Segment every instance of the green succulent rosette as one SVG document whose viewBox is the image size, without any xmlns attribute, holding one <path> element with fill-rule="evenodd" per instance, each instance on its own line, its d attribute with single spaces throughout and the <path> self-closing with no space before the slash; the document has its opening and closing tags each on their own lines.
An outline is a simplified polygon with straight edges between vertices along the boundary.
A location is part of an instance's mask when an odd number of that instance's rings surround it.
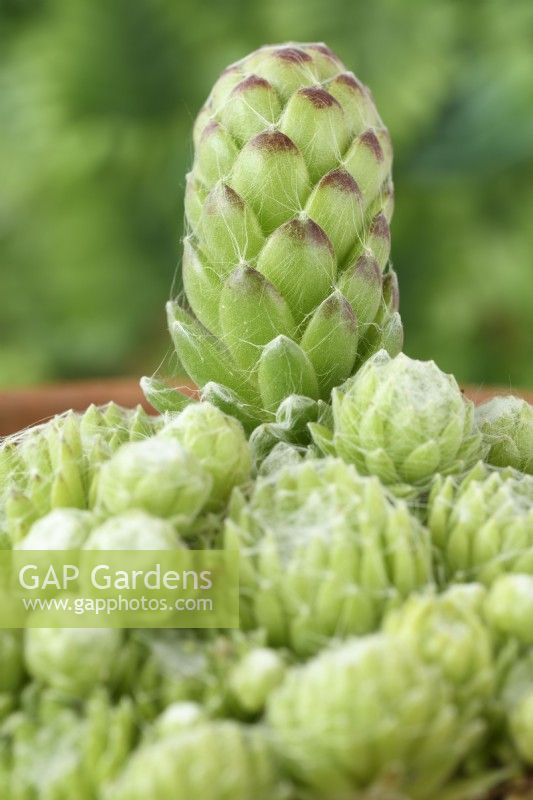
<svg viewBox="0 0 533 800">
<path fill-rule="evenodd" d="M 465 400 L 453 376 L 443 373 L 434 362 L 416 361 L 402 353 L 393 358 L 383 349 L 370 358 L 355 376 L 333 392 L 333 431 L 322 425 L 309 424 L 315 443 L 321 451 L 337 454 L 349 463 L 353 463 L 361 474 L 375 475 L 399 496 L 415 496 L 427 490 L 435 473 L 445 474 L 465 472 L 484 453 L 481 435 L 475 423 L 473 403 Z"/>
<path fill-rule="evenodd" d="M 95 523 L 94 516 L 91 512 L 75 508 L 57 508 L 35 521 L 24 538 L 14 545 L 14 549 L 27 550 L 77 550 L 83 546 Z"/>
<path fill-rule="evenodd" d="M 468 721 L 454 697 L 454 692 L 439 670 L 430 665 L 402 641 L 394 636 L 377 634 L 346 642 L 335 648 L 327 649 L 303 666 L 290 669 L 283 684 L 270 698 L 267 717 L 276 743 L 294 779 L 314 797 L 341 800 L 357 797 L 423 800 L 439 798 L 439 791 L 450 780 L 478 737 L 482 726 L 476 719 Z"/>
<path fill-rule="evenodd" d="M 82 705 L 69 703 L 49 690 L 44 692 L 31 684 L 24 692 L 21 701 L 21 708 L 8 717 L 0 726 L 0 795 L 3 800 L 59 800 L 63 798 L 75 798 L 79 800 L 93 800 L 98 797 L 103 786 L 117 774 L 133 748 L 137 737 L 136 716 L 132 701 L 124 697 L 114 705 L 104 691 L 96 690 Z"/>
<path fill-rule="evenodd" d="M 411 595 L 400 608 L 392 611 L 386 618 L 383 629 L 388 634 L 396 637 L 426 662 L 441 670 L 444 678 L 453 689 L 458 701 L 468 714 L 477 713 L 485 707 L 495 691 L 496 679 L 496 668 L 494 648 L 490 629 L 483 619 L 483 606 L 486 594 L 481 584 L 466 584 L 451 587 L 442 594 L 427 593 Z"/>
<path fill-rule="evenodd" d="M 462 480 L 451 476 L 447 477 L 437 476 L 429 495 L 427 518 L 432 540 L 439 552 L 444 579 L 450 581 L 480 581 L 488 585 L 500 575 L 507 572 L 533 574 L 533 477 L 509 469 L 503 470 L 491 469 L 480 463 Z"/>
<path fill-rule="evenodd" d="M 123 443 L 143 440 L 153 434 L 160 422 L 148 416 L 140 406 L 132 411 L 111 403 L 103 407 L 91 406 L 83 415 L 71 411 L 48 422 L 7 438 L 0 445 L 0 537 L 3 546 L 11 546 L 22 540 L 34 522 L 53 510 L 66 507 L 84 509 L 91 507 L 94 478 L 100 467 Z"/>
<path fill-rule="evenodd" d="M 24 633 L 24 655 L 26 668 L 32 678 L 66 696 L 84 698 L 92 690 L 103 684 L 112 685 L 124 640 L 123 631 L 111 628 L 52 628 L 30 627 Z"/>
<path fill-rule="evenodd" d="M 166 439 L 155 436 L 144 440 L 123 445 L 101 468 L 97 477 L 95 492 L 95 507 L 98 513 L 113 516 L 127 511 L 140 510 L 157 517 L 166 518 L 182 528 L 190 526 L 207 503 L 210 496 L 213 480 L 197 458 L 171 438 Z"/>
<path fill-rule="evenodd" d="M 244 726 L 234 721 L 227 720 L 198 723 L 152 742 L 141 745 L 132 755 L 122 773 L 104 794 L 105 800 L 145 800 L 150 797 L 159 800 L 190 800 L 195 797 L 207 800 L 281 800 L 285 795 L 272 754 L 268 739 L 260 726 Z"/>
<path fill-rule="evenodd" d="M 269 476 L 258 479 L 248 499 L 236 494 L 225 528 L 225 547 L 239 557 L 241 594 L 241 622 L 245 628 L 264 628 L 271 645 L 286 645 L 303 654 L 315 652 L 331 637 L 365 633 L 376 628 L 385 610 L 415 589 L 431 582 L 431 553 L 427 533 L 409 511 L 404 502 L 390 497 L 377 478 L 360 477 L 354 468 L 338 459 L 312 459 L 275 471 Z"/>
<path fill-rule="evenodd" d="M 234 486 L 244 484 L 250 477 L 252 463 L 250 449 L 242 425 L 234 418 L 224 413 L 208 401 L 189 405 L 179 414 L 171 419 L 161 430 L 159 436 L 176 440 L 190 453 L 197 458 L 204 469 L 212 478 L 212 484 L 208 507 L 216 510 L 224 507 Z"/>
<path fill-rule="evenodd" d="M 494 398 L 476 409 L 477 422 L 490 449 L 485 460 L 492 465 L 500 467 L 510 467 L 525 473 L 533 474 L 533 406 L 523 399 L 511 396 Z"/>
<path fill-rule="evenodd" d="M 370 354 L 383 347 L 394 354 L 401 350 L 403 335 L 399 314 L 397 278 L 388 262 L 390 247 L 389 224 L 393 208 L 391 141 L 368 90 L 323 44 L 291 44 L 263 47 L 225 70 L 214 86 L 194 125 L 194 163 L 187 179 L 185 203 L 187 234 L 185 239 L 182 272 L 187 308 L 173 301 L 168 307 L 169 328 L 180 362 L 199 387 L 215 382 L 214 394 L 247 418 L 252 427 L 270 418 L 284 398 L 294 394 L 327 399 L 332 388 L 352 374 Z M 156 404 L 169 402 L 168 392 L 150 392 Z"/>
<path fill-rule="evenodd" d="M 84 548 L 90 550 L 173 550 L 184 546 L 172 523 L 166 519 L 155 517 L 141 510 L 131 510 L 116 515 L 106 520 L 92 530 L 84 543 Z"/>
</svg>

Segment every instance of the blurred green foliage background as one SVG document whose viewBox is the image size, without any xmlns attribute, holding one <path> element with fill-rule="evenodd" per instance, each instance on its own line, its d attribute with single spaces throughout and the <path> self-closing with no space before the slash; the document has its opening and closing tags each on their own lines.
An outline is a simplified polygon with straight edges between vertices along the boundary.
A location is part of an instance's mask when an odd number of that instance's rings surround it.
<svg viewBox="0 0 533 800">
<path fill-rule="evenodd" d="M 325 40 L 372 90 L 395 144 L 396 211 L 393 222 L 393 260 L 400 278 L 407 353 L 433 359 L 464 382 L 533 386 L 533 7 L 531 0 L 277 0 L 267 2 L 178 0 L 0 0 L 0 386 L 101 375 L 152 373 L 169 350 L 163 311 L 179 261 L 184 175 L 192 157 L 190 137 L 193 118 L 221 69 L 263 43 L 291 40 Z"/>
</svg>

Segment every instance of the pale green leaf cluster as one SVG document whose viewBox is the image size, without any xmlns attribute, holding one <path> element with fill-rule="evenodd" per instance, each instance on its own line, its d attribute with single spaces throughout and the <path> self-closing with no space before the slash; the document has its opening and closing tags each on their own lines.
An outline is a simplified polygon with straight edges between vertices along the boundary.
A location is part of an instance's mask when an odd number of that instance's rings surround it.
<svg viewBox="0 0 533 800">
<path fill-rule="evenodd" d="M 525 473 L 533 474 L 533 406 L 525 400 L 511 396 L 506 397 L 496 397 L 477 408 L 476 413 L 477 421 L 485 439 L 490 448 L 486 458 L 487 462 L 496 466 L 505 467 L 509 466 Z"/>
<path fill-rule="evenodd" d="M 463 479 L 439 476 L 435 478 L 428 500 L 428 524 L 433 542 L 440 552 L 446 580 L 478 580 L 488 584 L 504 572 L 533 574 L 533 477 L 510 469 L 502 470 L 491 470 L 480 463 Z"/>
<path fill-rule="evenodd" d="M 30 428 L 0 442 L 0 534 L 3 539 L 15 544 L 25 536 L 32 524 L 53 509 L 64 508 L 86 509 L 91 506 L 95 475 L 103 463 L 125 443 L 141 441 L 153 434 L 159 423 L 156 419 L 150 417 L 139 407 L 131 412 L 112 403 L 101 408 L 92 405 L 83 415 L 70 411 L 34 428 Z"/>
<path fill-rule="evenodd" d="M 419 494 L 428 488 L 435 474 L 463 473 L 478 460 L 484 452 L 482 438 L 475 422 L 473 403 L 465 401 L 453 376 L 443 373 L 434 362 L 415 361 L 402 353 L 392 359 L 386 351 L 381 351 L 365 363 L 359 372 L 345 384 L 333 391 L 333 432 L 321 426 L 311 426 L 316 444 L 323 451 L 336 453 L 346 461 L 355 465 L 361 474 L 375 475 L 398 495 L 409 497 Z"/>
<path fill-rule="evenodd" d="M 241 618 L 244 626 L 265 628 L 272 644 L 288 645 L 301 653 L 316 652 L 330 637 L 364 633 L 376 628 L 385 610 L 417 588 L 425 585 L 432 580 L 430 543 L 427 533 L 410 513 L 406 504 L 389 496 L 377 479 L 359 476 L 355 469 L 338 459 L 327 458 L 323 460 L 311 460 L 283 468 L 257 481 L 248 502 L 236 495 L 225 529 L 225 546 L 239 558 L 241 581 Z"/>
</svg>

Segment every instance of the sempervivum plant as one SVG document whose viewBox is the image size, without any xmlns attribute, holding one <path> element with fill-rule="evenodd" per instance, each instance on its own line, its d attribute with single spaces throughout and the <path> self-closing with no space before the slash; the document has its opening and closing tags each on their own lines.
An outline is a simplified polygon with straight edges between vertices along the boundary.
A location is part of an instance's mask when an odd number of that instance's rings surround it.
<svg viewBox="0 0 533 800">
<path fill-rule="evenodd" d="M 478 580 L 488 584 L 503 573 L 508 572 L 533 574 L 533 477 L 511 470 L 492 470 L 480 463 L 461 481 L 452 476 L 445 478 L 437 476 L 429 496 L 428 523 L 433 542 L 440 552 L 445 575 L 448 580 Z"/>
<path fill-rule="evenodd" d="M 276 769 L 267 737 L 259 727 L 245 727 L 232 720 L 193 724 L 181 730 L 140 746 L 133 754 L 122 773 L 105 794 L 106 800 L 145 800 L 150 797 L 159 800 L 190 800 L 197 798 L 208 800 L 280 800 L 284 793 Z"/>
<path fill-rule="evenodd" d="M 359 373 L 333 392 L 333 433 L 321 425 L 310 424 L 316 444 L 323 450 L 335 453 L 346 461 L 355 465 L 360 473 L 376 475 L 399 495 L 414 495 L 428 489 L 435 472 L 443 474 L 464 472 L 477 461 L 483 451 L 482 439 L 475 422 L 473 403 L 465 401 L 453 376 L 443 373 L 433 361 L 416 361 L 403 354 L 392 358 L 383 349 L 367 361 Z"/>
<path fill-rule="evenodd" d="M 85 703 L 73 705 L 53 692 L 43 691 L 33 684 L 22 696 L 21 707 L 6 720 L 2 730 L 2 739 L 0 751 L 0 796 L 5 800 L 20 798 L 48 800 L 73 797 L 77 800 L 93 800 L 100 795 L 102 786 L 116 775 L 135 744 L 136 732 L 136 717 L 132 702 L 124 697 L 114 706 L 104 691 L 96 690 Z"/>
<path fill-rule="evenodd" d="M 495 680 L 495 667 L 491 632 L 483 618 L 484 588 L 479 584 L 452 585 L 444 594 L 412 594 L 401 607 L 392 611 L 385 620 L 384 629 L 388 634 L 398 637 L 411 650 L 418 653 L 423 660 L 439 668 L 463 705 L 477 712 L 486 705 L 494 690 Z"/>
<path fill-rule="evenodd" d="M 323 652 L 305 665 L 290 670 L 282 686 L 272 695 L 268 710 L 268 720 L 280 751 L 295 779 L 313 792 L 313 797 L 341 800 L 358 797 L 424 800 L 439 798 L 438 791 L 452 775 L 478 735 L 480 727 L 477 719 L 468 720 L 441 672 L 428 664 L 417 653 L 393 636 L 379 634 L 348 641 L 337 647 Z"/>
<path fill-rule="evenodd" d="M 246 627 L 264 627 L 272 644 L 290 646 L 300 653 L 315 652 L 330 637 L 364 633 L 376 628 L 385 609 L 431 580 L 430 551 L 427 533 L 411 515 L 403 502 L 390 497 L 377 479 L 359 476 L 354 468 L 337 459 L 328 458 L 307 461 L 284 468 L 258 480 L 248 500 L 236 495 L 225 532 L 225 547 L 236 552 L 240 560 L 241 595 L 241 620 Z"/>
<path fill-rule="evenodd" d="M 93 479 L 100 465 L 105 461 L 125 442 L 142 440 L 154 432 L 160 423 L 144 413 L 141 407 L 130 411 L 111 403 L 103 408 L 92 406 L 83 414 L 71 412 L 56 417 L 49 422 L 5 439 L 0 446 L 0 532 L 9 543 L 16 543 L 24 537 L 34 521 L 56 508 L 71 507 L 83 509 L 89 506 Z"/>
<path fill-rule="evenodd" d="M 189 405 L 179 414 L 173 417 L 162 429 L 159 435 L 163 438 L 176 439 L 187 451 L 195 456 L 212 479 L 212 485 L 208 504 L 209 508 L 218 509 L 225 504 L 234 486 L 245 483 L 250 478 L 251 466 L 251 453 L 241 424 L 207 401 Z"/>
<path fill-rule="evenodd" d="M 490 448 L 486 458 L 487 462 L 496 466 L 504 467 L 509 466 L 526 473 L 533 473 L 533 406 L 524 400 L 513 396 L 506 397 L 496 397 L 476 409 L 476 415 L 479 426 Z"/>
<path fill-rule="evenodd" d="M 212 478 L 203 468 L 199 461 L 175 440 L 152 437 L 140 442 L 135 442 L 124 445 L 102 466 L 97 477 L 95 493 L 96 508 L 101 513 L 113 515 L 132 510 L 145 511 L 157 517 L 167 518 L 182 526 L 190 525 L 208 501 L 212 485 Z"/>
<path fill-rule="evenodd" d="M 195 156 L 186 191 L 186 217 L 188 232 L 184 247 L 183 282 L 190 313 L 175 302 L 168 305 L 169 327 L 181 362 L 199 387 L 213 381 L 232 394 L 234 409 L 246 407 L 246 414 L 257 422 L 266 419 L 285 397 L 295 394 L 327 398 L 331 389 L 349 376 L 374 350 L 384 347 L 396 354 L 402 346 L 396 275 L 388 265 L 390 244 L 389 221 L 392 213 L 391 142 L 369 92 L 329 49 L 321 44 L 290 44 L 262 48 L 222 72 L 197 119 L 194 132 Z"/>
</svg>

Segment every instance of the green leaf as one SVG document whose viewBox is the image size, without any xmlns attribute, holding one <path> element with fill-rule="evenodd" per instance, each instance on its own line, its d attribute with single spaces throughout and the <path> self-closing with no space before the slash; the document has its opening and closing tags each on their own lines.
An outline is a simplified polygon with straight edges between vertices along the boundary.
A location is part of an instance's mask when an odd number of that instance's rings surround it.
<svg viewBox="0 0 533 800">
<path fill-rule="evenodd" d="M 318 400 L 319 393 L 317 376 L 309 358 L 295 342 L 284 336 L 279 336 L 264 348 L 259 364 L 258 377 L 260 393 L 265 409 L 275 411 L 284 399 L 293 394 L 304 395 Z"/>
</svg>

